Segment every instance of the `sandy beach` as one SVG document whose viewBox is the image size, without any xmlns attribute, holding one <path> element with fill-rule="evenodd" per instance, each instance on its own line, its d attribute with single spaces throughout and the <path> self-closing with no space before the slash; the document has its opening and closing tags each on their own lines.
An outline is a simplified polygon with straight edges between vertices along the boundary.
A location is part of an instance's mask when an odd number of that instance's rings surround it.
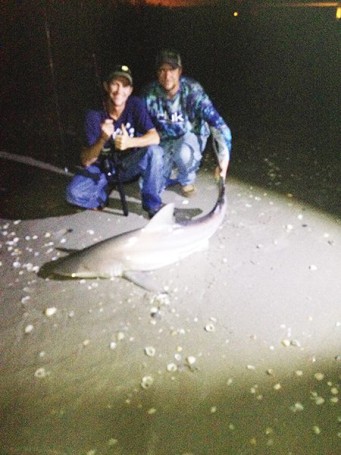
<svg viewBox="0 0 341 455">
<path fill-rule="evenodd" d="M 341 454 L 341 302 L 340 29 L 332 8 L 250 8 L 267 2 L 233 2 L 241 6 L 240 15 L 235 17 L 223 1 L 203 8 L 148 8 L 144 2 L 4 2 L 1 8 L 1 61 L 5 70 L 1 72 L 0 199 L 0 455 L 337 455 Z M 56 259 L 117 234 L 145 226 L 149 222 L 142 208 L 137 182 L 125 186 L 130 216 L 124 218 L 116 191 L 112 192 L 108 208 L 101 212 L 77 210 L 64 201 L 65 188 L 79 160 L 84 110 L 100 103 L 99 79 L 115 62 L 132 67 L 136 91 L 154 75 L 154 57 L 159 46 L 178 47 L 184 62 L 184 73 L 200 81 L 231 128 L 234 143 L 226 184 L 227 212 L 223 223 L 211 238 L 208 249 L 150 274 L 150 278 L 163 292 L 150 292 L 123 278 L 105 279 L 62 279 L 41 273 Z M 209 148 L 197 178 L 197 194 L 186 200 L 174 186 L 163 193 L 164 202 L 174 202 L 178 220 L 201 218 L 211 210 L 217 199 L 212 152 Z"/>
<path fill-rule="evenodd" d="M 288 194 L 282 195 L 265 188 L 246 184 L 231 176 L 227 180 L 228 209 L 223 225 L 211 239 L 209 250 L 196 253 L 181 262 L 152 273 L 152 279 L 162 284 L 167 294 L 149 292 L 124 279 L 63 280 L 39 277 L 39 270 L 43 265 L 66 254 L 65 250 L 79 249 L 124 231 L 144 226 L 148 221 L 141 208 L 137 184 L 126 185 L 130 215 L 122 216 L 117 194 L 113 191 L 108 209 L 104 212 L 74 211 L 62 201 L 62 183 L 68 178 L 27 166 L 31 180 L 30 190 L 46 199 L 44 207 L 36 206 L 29 197 L 16 218 L 1 220 L 2 303 L 1 308 L 1 445 L 3 454 L 251 454 L 337 454 L 341 445 L 339 395 L 340 389 L 341 271 L 341 230 L 339 217 L 320 211 Z M 198 176 L 198 192 L 190 200 L 181 196 L 176 187 L 165 192 L 164 201 L 175 203 L 178 217 L 202 216 L 212 208 L 218 195 L 213 176 L 213 163 L 207 159 Z M 39 209 L 44 214 L 47 205 L 58 216 L 38 217 Z M 50 190 L 41 194 L 41 182 L 50 181 Z M 26 211 L 35 207 L 34 218 Z"/>
</svg>

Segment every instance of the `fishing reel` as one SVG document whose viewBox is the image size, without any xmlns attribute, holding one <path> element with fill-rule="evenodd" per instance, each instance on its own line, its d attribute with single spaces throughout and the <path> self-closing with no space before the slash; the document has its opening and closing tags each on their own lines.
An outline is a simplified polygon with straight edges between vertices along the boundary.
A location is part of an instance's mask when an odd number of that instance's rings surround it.
<svg viewBox="0 0 341 455">
<path fill-rule="evenodd" d="M 106 176 L 108 183 L 110 187 L 116 186 L 120 196 L 122 207 L 123 212 L 125 216 L 128 216 L 128 208 L 125 194 L 123 186 L 122 175 L 122 170 L 124 169 L 124 165 L 119 153 L 115 149 L 114 144 L 109 148 L 103 149 L 100 156 L 100 166 L 102 171 Z"/>
<path fill-rule="evenodd" d="M 102 172 L 106 175 L 109 180 L 116 179 L 120 179 L 120 174 L 124 167 L 123 161 L 120 152 L 115 150 L 114 144 L 109 148 L 104 148 L 101 153 L 100 158 L 100 164 Z"/>
<path fill-rule="evenodd" d="M 108 157 L 103 157 L 101 161 L 101 169 L 104 174 L 109 178 L 112 178 L 115 173 L 115 170 L 113 165 L 111 161 Z"/>
<path fill-rule="evenodd" d="M 115 174 L 115 166 L 114 164 L 116 160 L 114 156 L 115 150 L 114 152 L 113 147 L 109 147 L 111 148 L 103 148 L 101 152 L 100 159 L 100 164 L 101 170 L 110 180 Z"/>
</svg>

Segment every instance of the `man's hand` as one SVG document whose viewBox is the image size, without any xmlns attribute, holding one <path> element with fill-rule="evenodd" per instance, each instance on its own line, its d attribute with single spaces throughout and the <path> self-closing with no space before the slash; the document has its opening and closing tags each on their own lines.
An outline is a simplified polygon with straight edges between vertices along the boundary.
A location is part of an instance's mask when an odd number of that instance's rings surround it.
<svg viewBox="0 0 341 455">
<path fill-rule="evenodd" d="M 221 177 L 225 180 L 226 178 L 227 170 L 229 163 L 229 162 L 227 159 L 226 161 L 222 161 L 219 166 L 216 167 L 214 175 L 216 180 L 219 180 L 220 176 Z"/>
<path fill-rule="evenodd" d="M 101 152 L 104 145 L 109 139 L 113 134 L 113 119 L 106 119 L 101 125 L 101 133 L 96 142 L 92 145 L 84 148 L 81 152 L 81 157 L 80 155 L 82 165 L 86 167 L 94 163 L 98 158 Z"/>
<path fill-rule="evenodd" d="M 101 124 L 101 128 L 102 134 L 101 132 L 101 137 L 106 141 L 111 137 L 112 137 L 114 129 L 113 124 L 113 120 L 111 119 L 107 119 Z"/>
<path fill-rule="evenodd" d="M 115 141 L 115 148 L 122 151 L 127 149 L 131 147 L 130 142 L 131 139 L 128 133 L 124 124 L 122 124 L 121 127 L 122 134 L 116 136 Z"/>
</svg>

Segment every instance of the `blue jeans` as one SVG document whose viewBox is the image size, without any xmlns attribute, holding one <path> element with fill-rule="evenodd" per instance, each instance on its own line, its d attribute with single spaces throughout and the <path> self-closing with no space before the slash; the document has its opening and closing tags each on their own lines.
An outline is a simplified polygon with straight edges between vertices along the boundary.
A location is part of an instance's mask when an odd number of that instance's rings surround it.
<svg viewBox="0 0 341 455">
<path fill-rule="evenodd" d="M 166 185 L 178 183 L 183 186 L 194 183 L 197 171 L 198 171 L 207 140 L 207 136 L 198 136 L 190 132 L 177 139 L 171 139 L 164 141 L 160 144 L 164 151 L 164 173 Z M 170 177 L 173 169 L 176 168 L 178 172 L 176 180 L 171 180 Z"/>
<path fill-rule="evenodd" d="M 159 210 L 162 204 L 161 193 L 164 187 L 163 166 L 163 153 L 162 148 L 156 145 L 138 149 L 132 152 L 122 152 L 120 157 L 122 165 L 121 176 L 121 182 L 127 182 L 131 181 L 139 177 L 143 178 L 140 186 L 141 190 L 142 205 L 145 210 L 153 212 Z M 92 165 L 80 170 L 73 178 L 66 189 L 66 200 L 71 204 L 89 209 L 95 208 L 106 205 L 108 200 L 110 188 L 110 180 L 101 168 L 100 164 L 96 163 Z M 115 169 L 113 169 L 113 174 L 115 173 Z"/>
</svg>

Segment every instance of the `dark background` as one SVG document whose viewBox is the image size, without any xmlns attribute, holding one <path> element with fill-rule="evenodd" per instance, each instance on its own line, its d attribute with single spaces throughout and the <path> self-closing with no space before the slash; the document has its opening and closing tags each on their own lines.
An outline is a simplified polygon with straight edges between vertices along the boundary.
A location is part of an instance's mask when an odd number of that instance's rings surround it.
<svg viewBox="0 0 341 455">
<path fill-rule="evenodd" d="M 100 79 L 117 63 L 128 64 L 133 70 L 136 94 L 143 85 L 154 77 L 154 61 L 157 50 L 164 46 L 176 47 L 182 55 L 185 73 L 200 81 L 231 128 L 233 135 L 233 148 L 230 175 L 251 183 L 259 184 L 284 192 L 290 192 L 318 207 L 340 214 L 340 151 L 341 23 L 335 19 L 335 8 L 254 8 L 264 2 L 222 1 L 211 6 L 186 8 L 147 7 L 142 0 L 137 7 L 120 0 L 28 1 L 1 1 L 0 11 L 1 107 L 2 129 L 0 146 L 2 150 L 30 156 L 63 167 L 77 165 L 84 110 L 101 103 Z M 240 7 L 240 16 L 234 19 L 232 12 L 235 5 Z M 5 191 L 8 186 L 8 173 L 14 173 L 13 165 L 8 171 Z M 277 169 L 277 179 L 273 178 L 273 168 Z"/>
</svg>

